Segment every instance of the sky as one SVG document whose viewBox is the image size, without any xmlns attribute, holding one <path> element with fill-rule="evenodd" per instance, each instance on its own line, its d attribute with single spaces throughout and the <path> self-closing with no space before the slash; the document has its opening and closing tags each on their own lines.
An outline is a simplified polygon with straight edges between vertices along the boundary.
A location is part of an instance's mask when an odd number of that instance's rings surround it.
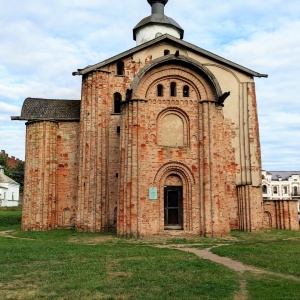
<svg viewBox="0 0 300 300">
<path fill-rule="evenodd" d="M 81 76 L 72 76 L 73 71 L 97 63 L 134 47 L 135 43 L 132 36 L 132 30 L 140 20 L 151 14 L 151 8 L 146 0 L 116 0 L 112 1 L 102 0 L 9 0 L 0 0 L 0 149 L 12 156 L 25 160 L 25 121 L 11 121 L 9 116 L 19 116 L 25 98 L 30 97 L 53 99 L 80 99 L 81 89 Z M 165 14 L 177 21 L 184 30 L 184 40 L 262 74 L 268 74 L 269 78 L 255 78 L 256 86 L 263 170 L 271 171 L 300 170 L 300 33 L 300 0 L 252 0 L 248 1 L 234 0 L 213 0 L 209 1 L 199 0 L 170 0 L 165 8 Z"/>
</svg>

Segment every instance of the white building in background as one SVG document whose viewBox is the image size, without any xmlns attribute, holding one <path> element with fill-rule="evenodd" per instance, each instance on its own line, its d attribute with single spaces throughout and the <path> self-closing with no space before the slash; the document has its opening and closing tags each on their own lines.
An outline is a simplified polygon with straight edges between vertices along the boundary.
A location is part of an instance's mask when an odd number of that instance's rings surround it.
<svg viewBox="0 0 300 300">
<path fill-rule="evenodd" d="M 262 191 L 264 200 L 287 200 L 289 199 L 298 200 L 298 210 L 300 213 L 300 171 L 262 171 Z"/>
<path fill-rule="evenodd" d="M 4 206 L 8 207 L 9 206 L 18 206 L 19 204 L 19 189 L 20 185 L 12 179 L 4 174 L 4 169 L 0 164 L 0 206 L 4 207 Z"/>
</svg>

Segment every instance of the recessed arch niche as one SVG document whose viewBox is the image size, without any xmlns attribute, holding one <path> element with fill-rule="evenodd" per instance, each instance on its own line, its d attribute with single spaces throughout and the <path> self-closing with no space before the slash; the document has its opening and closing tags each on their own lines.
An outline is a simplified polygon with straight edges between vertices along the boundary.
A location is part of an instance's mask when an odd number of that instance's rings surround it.
<svg viewBox="0 0 300 300">
<path fill-rule="evenodd" d="M 173 147 L 188 147 L 190 139 L 189 119 L 186 113 L 182 110 L 178 108 L 172 107 L 164 110 L 158 115 L 157 120 L 157 130 L 158 144 L 162 146 Z"/>
<path fill-rule="evenodd" d="M 181 163 L 177 162 L 169 162 L 160 167 L 154 179 L 153 186 L 158 186 L 159 196 L 160 218 L 160 230 L 172 229 L 165 227 L 165 187 L 181 187 L 182 195 L 182 230 L 191 230 L 193 225 L 192 222 L 192 187 L 195 183 L 195 180 L 191 171 L 187 166 Z M 181 229 L 179 228 L 172 228 L 175 229 Z"/>
<path fill-rule="evenodd" d="M 176 79 L 182 82 L 183 84 L 191 87 L 191 92 L 195 90 L 196 98 L 203 101 L 208 100 L 217 100 L 222 93 L 219 83 L 212 73 L 204 66 L 190 58 L 179 58 L 170 60 L 168 57 L 163 57 L 153 61 L 142 69 L 136 77 L 131 86 L 133 93 L 133 97 L 139 99 L 147 99 L 151 98 L 151 89 L 155 88 L 155 95 L 156 93 L 156 85 L 154 88 L 151 84 L 164 81 L 172 81 Z M 180 87 L 181 92 L 176 96 L 183 97 L 183 87 Z"/>
</svg>

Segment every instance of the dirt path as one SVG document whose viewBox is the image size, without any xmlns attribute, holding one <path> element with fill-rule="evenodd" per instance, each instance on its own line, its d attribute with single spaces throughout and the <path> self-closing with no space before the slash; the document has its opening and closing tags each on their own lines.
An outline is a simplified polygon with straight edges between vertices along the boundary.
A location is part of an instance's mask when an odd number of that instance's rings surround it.
<svg viewBox="0 0 300 300">
<path fill-rule="evenodd" d="M 33 240 L 35 239 L 25 238 L 16 237 L 12 235 L 11 234 L 16 231 L 14 230 L 7 230 L 5 231 L 0 231 L 0 236 L 7 238 L 16 239 L 29 240 Z"/>
<path fill-rule="evenodd" d="M 234 300 L 248 300 L 247 281 L 243 279 L 242 275 L 245 271 L 249 271 L 258 274 L 267 274 L 294 281 L 300 282 L 300 278 L 292 275 L 285 274 L 273 272 L 257 268 L 252 266 L 246 265 L 240 262 L 231 259 L 227 257 L 222 257 L 215 254 L 210 251 L 211 249 L 217 247 L 224 246 L 227 244 L 221 244 L 210 248 L 202 249 L 187 247 L 183 245 L 161 245 L 157 247 L 162 248 L 168 248 L 180 250 L 186 252 L 192 253 L 196 255 L 201 258 L 215 262 L 223 265 L 239 273 L 240 275 L 240 287 L 239 291 L 235 295 Z"/>
</svg>

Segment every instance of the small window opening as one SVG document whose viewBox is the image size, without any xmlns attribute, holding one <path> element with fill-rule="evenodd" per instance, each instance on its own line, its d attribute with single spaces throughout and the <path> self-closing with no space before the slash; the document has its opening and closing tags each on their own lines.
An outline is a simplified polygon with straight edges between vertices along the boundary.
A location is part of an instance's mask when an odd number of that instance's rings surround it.
<svg viewBox="0 0 300 300">
<path fill-rule="evenodd" d="M 175 97 L 176 95 L 176 83 L 175 82 L 171 82 L 170 93 L 171 97 Z"/>
<path fill-rule="evenodd" d="M 298 196 L 298 191 L 297 186 L 295 186 L 293 187 L 294 191 L 294 196 Z"/>
<path fill-rule="evenodd" d="M 267 186 L 265 185 L 263 185 L 262 190 L 263 194 L 267 194 Z"/>
<path fill-rule="evenodd" d="M 183 88 L 183 97 L 189 97 L 189 86 L 185 85 Z"/>
<path fill-rule="evenodd" d="M 117 75 L 123 75 L 125 74 L 124 69 L 124 63 L 123 61 L 119 61 L 117 64 Z"/>
<path fill-rule="evenodd" d="M 121 113 L 121 102 L 122 98 L 120 93 L 115 93 L 114 96 L 114 113 Z"/>
<path fill-rule="evenodd" d="M 169 55 L 170 54 L 170 50 L 166 49 L 164 51 L 164 55 Z"/>
<path fill-rule="evenodd" d="M 120 126 L 117 126 L 117 133 L 120 134 Z"/>
<path fill-rule="evenodd" d="M 273 194 L 278 194 L 278 190 L 276 186 L 274 187 L 273 188 Z"/>
<path fill-rule="evenodd" d="M 287 194 L 287 186 L 284 186 L 283 189 L 283 193 L 286 194 Z"/>
<path fill-rule="evenodd" d="M 158 97 L 162 97 L 163 95 L 163 85 L 159 84 L 157 87 L 157 95 Z"/>
</svg>

